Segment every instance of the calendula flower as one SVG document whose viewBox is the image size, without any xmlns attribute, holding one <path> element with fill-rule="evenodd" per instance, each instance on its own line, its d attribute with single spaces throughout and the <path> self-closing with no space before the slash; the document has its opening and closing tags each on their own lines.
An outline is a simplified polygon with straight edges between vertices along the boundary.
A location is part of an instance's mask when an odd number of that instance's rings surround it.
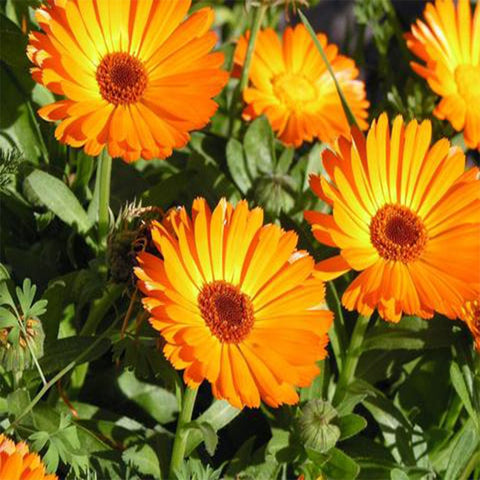
<svg viewBox="0 0 480 480">
<path fill-rule="evenodd" d="M 53 474 L 46 474 L 44 465 L 37 453 L 29 452 L 29 448 L 25 442 L 16 443 L 4 435 L 0 433 L 0 478 L 6 480 L 58 480 L 57 476 Z"/>
<path fill-rule="evenodd" d="M 480 184 L 478 167 L 465 171 L 465 156 L 459 148 L 451 147 L 448 139 L 442 139 L 431 146 L 431 123 L 411 121 L 405 126 L 400 115 L 395 119 L 391 133 L 386 113 L 370 126 L 367 138 L 355 130 L 352 141 L 341 138 L 338 143 L 338 152 L 326 151 L 323 156 L 323 164 L 330 178 L 311 176 L 311 186 L 315 193 L 332 206 L 332 215 L 311 211 L 305 212 L 305 217 L 312 225 L 313 233 L 320 242 L 340 248 L 339 255 L 320 262 L 317 266 L 318 274 L 326 281 L 353 269 L 361 272 L 350 284 L 343 296 L 343 304 L 349 309 L 354 309 L 365 315 L 370 315 L 376 308 L 384 319 L 397 322 L 403 313 L 428 318 L 436 311 L 452 318 L 458 317 L 464 300 L 477 298 L 479 294 L 480 271 L 476 266 L 480 265 Z"/>
<path fill-rule="evenodd" d="M 480 352 L 480 300 L 476 299 L 472 301 L 468 301 L 463 305 L 460 317 L 463 321 L 465 321 L 471 332 L 472 333 L 477 351 Z"/>
<path fill-rule="evenodd" d="M 164 353 L 176 369 L 184 369 L 184 379 L 191 388 L 196 388 L 205 378 L 211 383 L 214 396 L 228 401 L 236 407 L 258 407 L 261 400 L 272 406 L 297 403 L 298 396 L 294 386 L 307 386 L 319 372 L 316 361 L 326 356 L 327 332 L 332 320 L 332 313 L 325 309 L 323 282 L 313 277 L 314 261 L 306 251 L 296 251 L 297 235 L 272 224 L 263 226 L 263 211 L 259 208 L 249 209 L 246 201 L 240 201 L 235 208 L 223 198 L 212 212 L 203 198 L 194 200 L 191 219 L 184 208 L 171 211 L 162 224 L 154 222 L 151 232 L 153 241 L 162 257 L 142 252 L 138 257 L 139 267 L 134 270 L 139 279 L 139 287 L 145 293 L 144 306 L 152 315 L 150 322 L 163 336 L 166 342 Z"/>
<path fill-rule="evenodd" d="M 215 14 L 211 8 L 203 8 L 186 18 L 191 0 L 114 1 L 110 0 L 49 0 L 47 4 L 36 10 L 35 16 L 44 33 L 31 32 L 27 54 L 35 66 L 32 70 L 33 78 L 53 92 L 67 98 L 41 108 L 38 115 L 49 121 L 61 121 L 55 132 L 57 140 L 75 147 L 83 147 L 88 155 L 98 155 L 105 146 L 112 157 L 120 157 L 129 162 L 139 159 L 164 158 L 172 154 L 172 149 L 184 146 L 189 141 L 189 131 L 205 126 L 218 107 L 211 97 L 218 94 L 227 80 L 227 74 L 220 69 L 224 59 L 222 53 L 210 53 L 217 40 L 215 32 L 209 31 Z"/>
<path fill-rule="evenodd" d="M 425 21 L 418 20 L 412 25 L 411 32 L 406 35 L 408 48 L 426 64 L 411 63 L 412 69 L 426 79 L 431 89 L 442 97 L 433 114 L 440 119 L 447 119 L 458 132 L 463 130 L 466 146 L 480 150 L 480 3 L 477 3 L 473 17 L 469 0 L 459 0 L 456 8 L 452 0 L 438 0 L 434 3 L 427 3 L 424 13 Z"/>
<path fill-rule="evenodd" d="M 331 143 L 339 134 L 349 136 L 349 125 L 333 80 L 322 58 L 305 27 L 300 24 L 293 28 L 289 27 L 285 30 L 282 43 L 273 29 L 259 31 L 249 73 L 251 86 L 243 91 L 243 96 L 247 106 L 243 113 L 245 119 L 250 120 L 263 114 L 267 116 L 273 129 L 284 144 L 297 147 L 305 141 L 311 141 L 315 138 Z M 368 103 L 366 96 L 364 83 L 357 78 L 359 73 L 352 59 L 338 54 L 337 45 L 327 43 L 327 38 L 323 33 L 317 36 L 325 52 L 348 103 L 361 129 L 369 127 L 366 122 Z M 246 55 L 249 34 L 239 39 L 234 58 L 236 71 L 242 66 Z"/>
</svg>

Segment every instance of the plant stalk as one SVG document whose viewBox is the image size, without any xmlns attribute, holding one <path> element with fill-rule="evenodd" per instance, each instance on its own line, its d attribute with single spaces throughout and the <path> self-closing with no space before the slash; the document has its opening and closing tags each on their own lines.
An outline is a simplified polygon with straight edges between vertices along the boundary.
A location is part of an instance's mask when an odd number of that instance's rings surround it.
<svg viewBox="0 0 480 480">
<path fill-rule="evenodd" d="M 106 148 L 98 157 L 97 175 L 99 175 L 100 181 L 99 188 L 98 221 L 98 238 L 100 250 L 105 252 L 107 245 L 107 238 L 109 230 L 109 208 L 110 192 L 111 174 L 112 160 Z"/>
<path fill-rule="evenodd" d="M 186 432 L 184 428 L 191 420 L 195 401 L 198 389 L 190 389 L 188 386 L 185 390 L 182 401 L 182 405 L 177 424 L 171 459 L 169 474 L 169 478 L 173 479 L 177 477 L 177 473 L 183 461 L 185 453 L 188 432 Z"/>
<path fill-rule="evenodd" d="M 353 331 L 344 365 L 342 369 L 333 400 L 333 405 L 338 405 L 343 399 L 345 395 L 345 390 L 352 381 L 355 375 L 356 368 L 360 357 L 362 344 L 364 339 L 364 335 L 369 323 L 370 316 L 359 315 Z"/>
<path fill-rule="evenodd" d="M 231 135 L 233 130 L 234 124 L 238 111 L 237 105 L 241 100 L 243 90 L 248 86 L 249 73 L 259 29 L 261 25 L 263 17 L 268 6 L 262 3 L 261 5 L 255 8 L 253 16 L 249 39 L 245 58 L 239 82 L 237 89 L 233 93 L 230 107 L 229 130 L 229 135 Z"/>
</svg>

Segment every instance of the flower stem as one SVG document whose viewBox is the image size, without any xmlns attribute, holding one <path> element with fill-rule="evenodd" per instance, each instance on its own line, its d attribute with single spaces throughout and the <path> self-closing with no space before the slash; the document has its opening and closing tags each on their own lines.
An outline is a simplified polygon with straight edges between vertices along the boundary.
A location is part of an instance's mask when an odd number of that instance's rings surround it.
<svg viewBox="0 0 480 480">
<path fill-rule="evenodd" d="M 104 151 L 99 155 L 98 160 L 97 174 L 100 178 L 99 189 L 98 218 L 99 247 L 102 251 L 106 251 L 107 241 L 107 237 L 109 229 L 109 205 L 110 189 L 111 175 L 112 159 L 105 148 Z"/>
<path fill-rule="evenodd" d="M 254 7 L 254 11 L 250 33 L 246 54 L 239 82 L 237 89 L 233 93 L 230 107 L 229 130 L 229 135 L 232 135 L 234 124 L 238 112 L 239 113 L 237 105 L 241 99 L 242 93 L 248 83 L 250 67 L 255 48 L 256 40 L 262 21 L 264 15 L 268 5 L 262 3 L 259 7 Z"/>
<path fill-rule="evenodd" d="M 173 479 L 176 478 L 176 473 L 180 467 L 184 458 L 187 440 L 187 433 L 184 428 L 191 420 L 194 405 L 198 389 L 191 389 L 187 387 L 184 393 L 182 401 L 182 407 L 179 415 L 173 447 L 169 473 L 169 478 Z"/>
<path fill-rule="evenodd" d="M 247 86 L 251 62 L 255 48 L 256 40 L 267 5 L 263 4 L 255 9 L 250 34 L 246 55 L 240 79 L 239 86 L 239 91 L 242 92 L 245 88 Z"/>
<path fill-rule="evenodd" d="M 360 356 L 362 343 L 363 343 L 364 335 L 369 323 L 370 316 L 365 316 L 359 315 L 353 331 L 344 365 L 340 373 L 340 377 L 337 386 L 333 400 L 333 405 L 338 405 L 344 398 L 346 389 L 353 379 Z"/>
</svg>

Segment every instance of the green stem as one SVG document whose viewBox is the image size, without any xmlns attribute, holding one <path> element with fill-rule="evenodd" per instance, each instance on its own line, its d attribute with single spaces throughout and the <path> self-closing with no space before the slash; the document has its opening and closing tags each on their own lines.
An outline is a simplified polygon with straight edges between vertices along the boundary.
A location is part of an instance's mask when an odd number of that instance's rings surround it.
<svg viewBox="0 0 480 480">
<path fill-rule="evenodd" d="M 81 330 L 80 335 L 82 336 L 94 334 L 100 322 L 115 302 L 120 296 L 125 288 L 124 285 L 109 283 L 107 286 L 102 296 L 94 301 L 90 309 L 90 311 L 85 323 Z"/>
<path fill-rule="evenodd" d="M 344 355 L 346 344 L 345 323 L 340 299 L 334 283 L 333 281 L 328 281 L 328 287 L 332 295 L 328 295 L 329 304 L 334 303 L 335 307 L 335 319 L 329 333 L 330 340 L 339 372 L 343 369 Z"/>
<path fill-rule="evenodd" d="M 187 387 L 184 393 L 182 401 L 182 407 L 179 415 L 173 447 L 169 473 L 169 478 L 173 479 L 176 478 L 176 473 L 179 469 L 182 463 L 184 458 L 187 440 L 187 433 L 184 428 L 191 420 L 194 405 L 198 389 L 191 389 Z"/>
<path fill-rule="evenodd" d="M 462 474 L 459 478 L 459 480 L 467 480 L 474 477 L 471 475 L 476 468 L 477 468 L 480 463 L 480 452 L 475 452 L 471 457 L 464 470 Z"/>
<path fill-rule="evenodd" d="M 356 368 L 361 354 L 361 348 L 363 341 L 365 332 L 369 323 L 370 316 L 364 316 L 360 315 L 358 318 L 354 328 L 350 342 L 346 359 L 343 368 L 340 373 L 340 377 L 337 386 L 333 400 L 334 405 L 338 405 L 345 395 L 345 390 L 352 381 L 355 375 Z"/>
<path fill-rule="evenodd" d="M 105 148 L 104 151 L 100 154 L 98 158 L 97 175 L 99 175 L 100 181 L 99 187 L 98 222 L 99 243 L 100 249 L 104 251 L 106 249 L 107 239 L 109 228 L 109 204 L 110 190 L 111 174 L 112 160 Z"/>
<path fill-rule="evenodd" d="M 338 94 L 340 98 L 345 115 L 350 126 L 354 126 L 358 127 L 355 117 L 346 99 L 331 65 L 324 50 L 315 33 L 310 23 L 301 10 L 298 10 L 298 13 L 303 23 L 311 37 L 324 62 L 331 77 L 334 83 Z"/>
<path fill-rule="evenodd" d="M 249 72 L 252 59 L 255 48 L 256 40 L 267 5 L 263 4 L 255 9 L 250 34 L 246 55 L 240 79 L 239 86 L 239 91 L 242 92 L 248 84 Z"/>
<path fill-rule="evenodd" d="M 242 93 L 248 84 L 249 74 L 252 59 L 255 48 L 256 40 L 262 21 L 264 15 L 267 8 L 267 4 L 262 4 L 258 7 L 255 7 L 252 22 L 247 50 L 240 78 L 238 86 L 232 96 L 232 99 L 230 107 L 229 130 L 229 137 L 232 133 L 235 119 L 238 113 L 237 104 L 241 99 Z"/>
</svg>

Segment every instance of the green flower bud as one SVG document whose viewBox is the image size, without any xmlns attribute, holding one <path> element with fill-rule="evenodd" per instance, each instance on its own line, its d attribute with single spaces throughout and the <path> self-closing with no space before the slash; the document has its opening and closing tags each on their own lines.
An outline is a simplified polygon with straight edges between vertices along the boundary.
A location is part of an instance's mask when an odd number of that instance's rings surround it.
<svg viewBox="0 0 480 480">
<path fill-rule="evenodd" d="M 33 352 L 37 359 L 43 356 L 43 345 L 45 337 L 41 322 L 38 318 L 32 317 L 25 322 L 25 327 L 26 337 L 19 325 L 9 327 L 0 329 L 0 363 L 6 371 L 12 371 L 17 372 L 33 368 L 34 363 L 31 351 Z"/>
<path fill-rule="evenodd" d="M 299 419 L 300 437 L 303 442 L 305 447 L 310 448 L 319 452 L 324 453 L 334 447 L 340 436 L 340 430 L 338 426 L 330 422 L 337 416 L 337 412 L 333 406 L 328 402 L 320 399 L 314 399 L 307 402 L 301 409 L 301 416 Z"/>
</svg>

